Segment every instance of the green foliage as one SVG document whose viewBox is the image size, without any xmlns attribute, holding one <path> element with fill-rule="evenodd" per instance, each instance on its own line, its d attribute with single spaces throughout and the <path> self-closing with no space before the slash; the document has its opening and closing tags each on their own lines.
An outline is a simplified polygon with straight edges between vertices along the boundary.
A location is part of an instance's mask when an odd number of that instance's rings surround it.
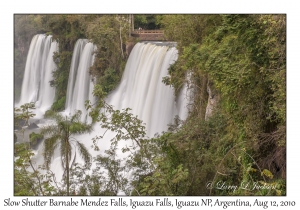
<svg viewBox="0 0 300 210">
<path fill-rule="evenodd" d="M 263 141 L 262 137 L 273 132 L 279 131 L 280 126 L 285 125 L 285 115 L 281 115 L 285 112 L 285 72 L 285 51 L 284 16 L 276 16 L 232 15 L 224 15 L 221 27 L 214 33 L 210 34 L 200 48 L 199 68 L 208 73 L 209 77 L 213 80 L 216 87 L 222 96 L 222 104 L 224 111 L 228 113 L 233 119 L 233 123 L 238 123 L 245 133 L 244 137 L 248 142 L 252 141 L 254 145 Z M 275 152 L 281 150 L 282 152 L 286 151 L 277 146 L 277 141 L 273 137 L 269 147 L 273 149 L 273 153 L 278 153 L 276 159 L 280 158 L 272 168 L 277 170 L 277 163 L 284 170 L 281 157 L 285 155 Z M 257 150 L 259 161 L 264 162 L 264 158 L 269 156 L 270 150 L 265 150 L 263 145 Z M 277 19 L 277 24 L 283 26 L 280 28 L 266 27 L 266 20 L 264 20 L 269 18 L 273 20 Z M 276 59 L 276 69 L 273 68 L 275 61 L 273 53 L 280 59 Z M 272 47 L 276 42 L 277 49 Z M 277 108 L 274 108 L 273 104 L 278 104 Z M 280 129 L 281 133 L 285 131 Z M 275 91 L 274 86 L 278 89 Z M 281 93 L 280 97 L 277 92 Z"/>
<path fill-rule="evenodd" d="M 40 171 L 41 168 L 36 166 L 32 160 L 32 158 L 34 155 L 30 147 L 31 143 L 39 138 L 43 138 L 40 134 L 32 133 L 30 135 L 30 141 L 25 143 L 24 136 L 26 127 L 23 126 L 28 126 L 29 119 L 31 119 L 35 114 L 32 113 L 31 110 L 36 108 L 33 103 L 29 103 L 21 106 L 21 108 L 15 108 L 15 120 L 23 120 L 24 124 L 22 122 L 22 128 L 19 132 L 23 133 L 23 142 L 21 143 L 19 142 L 14 144 L 14 158 L 15 156 L 14 165 L 14 195 L 26 196 L 31 195 L 37 196 L 42 195 L 52 195 L 57 192 L 52 185 L 53 181 L 53 174 L 45 173 L 47 174 L 42 174 Z"/>
<path fill-rule="evenodd" d="M 185 82 L 191 83 L 195 93 L 193 97 L 191 114 L 186 123 L 189 127 L 182 126 L 178 133 L 185 139 L 189 139 L 189 143 L 194 142 L 192 135 L 199 137 L 196 142 L 206 142 L 199 134 L 203 132 L 194 130 L 195 125 L 205 128 L 214 121 L 214 117 L 205 123 L 199 125 L 196 120 L 200 121 L 204 118 L 202 114 L 206 104 L 203 98 L 207 101 L 207 95 L 202 94 L 207 90 L 206 84 L 214 88 L 216 93 L 221 99 L 215 114 L 222 116 L 220 131 L 213 122 L 210 133 L 214 133 L 218 137 L 212 136 L 208 137 L 210 143 L 205 146 L 195 145 L 191 147 L 193 152 L 184 155 L 185 161 L 197 166 L 189 154 L 193 154 L 201 148 L 207 159 L 194 170 L 202 172 L 202 176 L 197 174 L 198 183 L 190 186 L 197 186 L 206 185 L 201 180 L 207 180 L 203 174 L 210 175 L 216 170 L 218 175 L 215 184 L 219 181 L 225 181 L 233 185 L 239 184 L 246 181 L 266 183 L 271 184 L 270 180 L 263 180 L 259 173 L 269 171 L 274 178 L 272 182 L 276 183 L 285 178 L 285 141 L 286 137 L 285 125 L 286 101 L 285 103 L 286 81 L 285 23 L 285 15 L 201 15 L 197 16 L 173 15 L 167 15 L 162 18 L 166 36 L 178 42 L 180 52 L 178 60 L 169 70 L 170 76 L 163 78 L 165 83 L 174 87 L 177 93 Z M 257 193 L 261 195 L 278 195 L 285 192 L 285 184 L 275 190 L 250 192 L 242 191 L 235 191 L 234 195 L 253 195 Z M 207 194 L 209 192 L 203 190 L 188 190 L 191 195 Z M 180 149 L 175 150 L 181 152 L 190 147 L 181 143 L 177 135 L 175 142 L 180 142 Z M 230 191 L 218 190 L 212 193 L 218 195 L 228 195 Z M 192 20 L 197 18 L 202 19 L 201 25 L 194 27 L 197 23 Z M 186 75 L 191 75 L 188 81 L 184 79 Z M 187 162 L 182 165 L 189 168 Z M 195 29 L 203 27 L 200 32 Z M 257 160 L 253 167 L 253 159 Z M 264 169 L 259 171 L 257 166 Z M 172 138 L 172 135 L 168 135 L 168 139 Z M 243 149 L 247 147 L 247 154 Z M 234 151 L 229 149 L 234 147 Z M 180 160 L 179 155 L 176 160 Z"/>
<path fill-rule="evenodd" d="M 72 55 L 72 53 L 68 51 L 60 51 L 60 53 L 55 53 L 53 57 L 54 60 L 57 66 L 57 69 L 52 73 L 53 77 L 53 80 L 50 81 L 50 85 L 51 87 L 55 87 L 56 93 L 56 103 L 59 103 L 58 100 L 62 100 L 63 97 L 66 97 L 66 94 L 68 82 L 68 74 L 69 72 Z M 57 107 L 60 108 L 62 107 Z"/>
<path fill-rule="evenodd" d="M 65 109 L 65 106 L 66 96 L 64 96 L 62 97 L 58 100 L 53 103 L 51 107 L 51 110 L 56 111 L 61 111 Z"/>
<path fill-rule="evenodd" d="M 147 24 L 147 22 L 146 15 L 134 15 L 134 21 L 136 28 L 143 27 Z"/>
<path fill-rule="evenodd" d="M 126 58 L 124 53 L 126 50 L 126 44 L 128 37 L 129 24 L 127 20 L 129 18 L 125 15 L 102 15 L 98 16 L 86 26 L 86 35 L 97 47 L 95 54 L 95 60 L 93 65 L 90 70 L 90 73 L 96 77 L 97 84 L 101 85 L 103 90 L 107 93 L 114 89 L 120 81 L 125 65 Z"/>
<path fill-rule="evenodd" d="M 55 39 L 59 40 L 60 48 L 60 52 L 67 51 L 71 52 L 73 49 L 74 45 L 78 38 L 83 38 L 84 36 L 84 30 L 81 25 L 81 21 L 82 17 L 81 15 L 73 15 L 69 14 L 69 15 L 62 14 L 60 15 L 42 15 L 42 22 L 47 30 L 47 31 L 52 33 L 54 39 Z"/>
<path fill-rule="evenodd" d="M 160 20 L 161 16 L 160 15 L 146 14 L 135 14 L 134 17 L 134 24 L 136 29 L 140 27 L 143 29 L 148 30 L 159 29 L 160 27 Z"/>
<path fill-rule="evenodd" d="M 187 74 L 187 70 L 181 70 L 183 69 L 178 70 L 178 68 L 180 68 L 178 64 L 181 61 L 177 61 L 169 67 L 168 72 L 170 74 L 162 78 L 162 82 L 167 85 L 169 85 L 173 87 L 175 91 L 175 93 L 176 97 L 179 93 L 179 92 L 185 83 L 186 82 L 185 75 Z"/>
<path fill-rule="evenodd" d="M 42 139 L 43 137 L 44 136 L 38 133 L 33 132 L 29 135 L 30 141 L 30 143 L 36 144 L 38 140 Z"/>
<path fill-rule="evenodd" d="M 75 163 L 73 168 L 71 170 L 70 188 L 74 195 L 78 195 L 103 196 L 115 196 L 121 188 L 127 184 L 127 180 L 124 176 L 124 172 L 125 167 L 120 165 L 120 161 L 115 159 L 115 153 L 108 154 L 107 151 L 108 156 L 102 156 L 100 155 L 93 159 L 97 167 L 90 173 L 90 168 L 86 166 L 81 166 Z M 105 175 L 106 170 L 107 174 Z"/>
<path fill-rule="evenodd" d="M 170 40 L 178 42 L 178 48 L 181 53 L 183 47 L 187 46 L 190 44 L 194 44 L 198 43 L 201 44 L 204 37 L 211 32 L 211 31 L 220 21 L 220 15 L 163 15 L 160 21 L 164 30 L 164 35 Z"/>
<path fill-rule="evenodd" d="M 108 93 L 114 89 L 121 79 L 121 75 L 117 73 L 114 69 L 110 68 L 108 68 L 104 73 L 104 74 L 99 80 L 99 86 L 100 84 L 103 88 L 103 91 L 106 93 Z"/>
<path fill-rule="evenodd" d="M 15 125 L 18 125 L 18 120 L 22 120 L 23 122 L 23 124 L 19 126 L 28 126 L 29 124 L 29 119 L 35 116 L 35 114 L 31 111 L 36 108 L 34 103 L 27 103 L 25 104 L 20 106 L 20 108 L 14 108 L 14 119 Z"/>
</svg>

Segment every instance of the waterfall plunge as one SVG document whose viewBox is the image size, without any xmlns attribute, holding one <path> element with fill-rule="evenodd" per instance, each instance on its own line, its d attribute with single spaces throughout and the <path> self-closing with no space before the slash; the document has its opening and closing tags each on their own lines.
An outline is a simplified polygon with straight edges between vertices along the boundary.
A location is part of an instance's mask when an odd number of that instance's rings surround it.
<svg viewBox="0 0 300 210">
<path fill-rule="evenodd" d="M 186 109 L 187 99 L 182 92 L 175 102 L 174 92 L 172 88 L 162 83 L 162 78 L 168 74 L 168 67 L 176 61 L 178 54 L 176 47 L 159 46 L 155 44 L 137 43 L 133 49 L 127 62 L 121 82 L 115 90 L 110 93 L 106 99 L 107 103 L 111 104 L 116 109 L 132 108 L 131 112 L 146 123 L 147 136 L 153 137 L 155 133 L 159 133 L 166 130 L 168 124 L 172 122 L 173 118 L 177 115 L 182 119 L 187 118 L 187 107 Z M 88 72 L 89 67 L 92 65 L 94 57 L 93 53 L 95 46 L 85 40 L 78 40 L 75 46 L 70 70 L 65 113 L 71 114 L 76 110 L 82 110 L 84 121 L 86 113 L 84 106 L 84 101 L 91 98 L 91 93 L 93 89 L 93 83 Z M 94 131 L 90 134 L 85 134 L 74 137 L 84 144 L 87 148 L 91 148 L 92 140 L 96 135 L 101 136 L 105 133 L 98 122 L 94 127 Z M 57 180 L 61 179 L 63 172 L 61 165 L 60 157 L 57 152 L 51 165 L 51 169 L 56 175 Z M 112 132 L 106 132 L 104 139 L 99 142 L 100 153 L 102 153 L 110 147 L 110 139 L 116 135 Z M 43 161 L 41 155 L 42 151 L 40 146 L 37 157 L 37 162 L 41 164 Z M 119 159 L 127 156 L 120 149 L 117 153 Z M 90 149 L 90 152 L 93 157 L 97 156 L 99 152 Z M 119 142 L 119 149 L 130 142 Z M 78 159 L 77 162 L 82 163 L 82 160 Z"/>
<path fill-rule="evenodd" d="M 178 52 L 175 47 L 161 46 L 150 43 L 137 43 L 134 47 L 129 57 L 120 83 L 116 89 L 110 93 L 106 99 L 107 103 L 119 110 L 127 108 L 131 108 L 131 113 L 138 116 L 146 125 L 147 136 L 152 137 L 157 133 L 167 130 L 168 124 L 172 122 L 177 114 L 183 121 L 187 116 L 187 104 L 188 100 L 186 96 L 186 85 L 182 90 L 179 97 L 175 101 L 174 90 L 170 87 L 162 83 L 162 77 L 167 76 L 169 66 L 177 60 Z M 104 138 L 98 142 L 101 154 L 104 155 L 104 151 L 110 149 L 110 141 L 116 134 L 113 132 L 102 129 L 100 123 L 95 123 L 94 130 L 91 134 L 85 134 L 75 137 L 88 148 L 91 148 L 92 143 L 91 139 L 97 136 L 101 136 L 105 133 Z M 130 141 L 120 141 L 118 147 L 117 154 L 117 158 L 122 159 L 127 157 L 128 153 L 122 153 L 121 148 L 126 146 L 130 147 Z M 90 152 L 93 157 L 97 156 L 99 152 L 91 149 Z M 58 166 L 54 164 L 53 170 L 57 170 Z M 131 172 L 128 172 L 127 176 L 130 180 Z M 123 195 L 124 193 L 120 191 L 117 195 Z M 79 163 L 84 164 L 80 160 Z"/>
<path fill-rule="evenodd" d="M 187 115 L 187 98 L 185 94 L 186 86 L 183 90 L 177 100 L 175 100 L 174 91 L 171 87 L 162 83 L 162 77 L 167 76 L 169 66 L 175 62 L 178 56 L 178 52 L 175 47 L 161 46 L 154 44 L 137 43 L 131 53 L 128 60 L 120 83 L 117 88 L 108 95 L 106 102 L 119 110 L 127 108 L 131 109 L 132 114 L 137 115 L 146 125 L 147 135 L 152 138 L 155 133 L 160 133 L 168 129 L 168 124 L 172 122 L 176 114 L 182 119 L 186 119 Z M 88 68 L 81 72 L 78 67 L 77 76 L 70 76 L 73 80 L 69 80 L 69 86 L 75 79 L 78 83 L 78 77 L 82 81 L 74 86 L 73 91 L 68 90 L 68 99 L 70 93 L 73 93 L 73 99 L 69 99 L 71 103 L 66 110 L 68 112 L 75 107 L 85 113 L 84 105 L 84 101 L 88 99 L 91 92 L 91 88 L 87 91 L 88 87 L 93 84 L 88 78 L 78 75 L 88 75 Z M 95 124 L 94 131 L 90 134 L 85 134 L 75 137 L 80 141 L 89 149 L 92 144 L 91 139 L 97 135 L 102 136 L 105 131 L 101 128 L 100 124 Z M 110 147 L 110 140 L 115 134 L 112 132 L 106 132 L 104 139 L 101 142 L 100 150 L 103 152 Z M 81 101 L 76 89 L 76 85 L 86 95 L 80 95 Z M 98 152 L 91 150 L 90 151 L 93 156 L 98 155 Z M 83 58 L 82 52 L 78 66 L 80 66 Z M 123 156 L 121 150 L 118 156 Z M 90 44 L 90 53 L 92 52 Z M 83 52 L 87 49 L 85 46 Z"/>
<path fill-rule="evenodd" d="M 33 101 L 40 112 L 44 112 L 49 109 L 54 101 L 55 93 L 55 89 L 52 87 L 50 87 L 49 81 L 53 79 L 52 76 L 52 71 L 56 69 L 56 65 L 53 60 L 53 54 L 58 51 L 58 43 L 55 41 L 52 42 L 52 36 L 47 36 L 43 34 L 39 34 L 34 36 L 31 42 L 27 58 L 21 92 L 20 102 L 17 105 L 19 106 Z"/>
<path fill-rule="evenodd" d="M 133 114 L 146 123 L 147 135 L 153 137 L 155 133 L 159 133 L 163 131 L 167 130 L 167 125 L 172 122 L 173 118 L 177 115 L 182 119 L 186 118 L 188 112 L 184 112 L 185 108 L 186 102 L 176 104 L 173 88 L 162 83 L 162 78 L 168 75 L 168 67 L 177 60 L 178 52 L 175 47 L 161 46 L 149 43 L 137 43 L 134 47 L 127 62 L 126 66 L 120 85 L 108 97 L 107 102 L 112 105 L 117 109 L 131 108 Z M 183 96 L 183 100 L 187 101 Z"/>
<path fill-rule="evenodd" d="M 176 61 L 178 54 L 176 47 L 159 46 L 149 43 L 137 43 L 131 53 L 128 60 L 120 83 L 116 89 L 110 93 L 106 99 L 107 103 L 111 105 L 116 109 L 120 109 L 131 108 L 131 113 L 138 116 L 146 125 L 147 136 L 153 137 L 155 133 L 160 133 L 168 129 L 168 124 L 172 122 L 174 117 L 178 114 L 181 119 L 186 119 L 187 115 L 187 97 L 185 97 L 185 91 L 181 91 L 179 98 L 175 101 L 174 90 L 170 87 L 162 83 L 162 78 L 168 74 L 168 67 Z M 98 142 L 101 154 L 110 147 L 110 139 L 114 138 L 114 133 L 109 131 L 105 132 L 99 123 L 94 125 L 94 131 L 90 134 L 84 134 L 74 137 L 84 144 L 87 148 L 91 148 L 92 140 L 90 140 L 96 136 L 101 136 L 105 133 L 104 139 Z M 90 152 L 94 157 L 100 153 L 91 149 Z M 121 158 L 127 156 L 120 151 L 118 153 L 118 157 Z M 119 148 L 130 142 L 120 142 Z"/>
<path fill-rule="evenodd" d="M 73 115 L 77 109 L 82 111 L 81 121 L 85 121 L 87 118 L 87 113 L 84 104 L 87 99 L 93 101 L 92 93 L 94 85 L 91 77 L 89 73 L 89 69 L 92 65 L 94 58 L 93 52 L 95 51 L 96 47 L 91 43 L 87 43 L 87 39 L 79 39 L 76 43 L 74 48 L 69 77 L 66 101 L 66 106 L 65 114 Z"/>
<path fill-rule="evenodd" d="M 161 46 L 154 44 L 137 43 L 133 49 L 127 62 L 121 82 L 117 88 L 109 94 L 106 101 L 116 109 L 131 108 L 133 114 L 138 116 L 146 125 L 148 135 L 152 137 L 155 133 L 159 133 L 167 129 L 167 124 L 171 123 L 176 114 L 182 119 L 185 119 L 187 115 L 186 108 L 186 98 L 180 95 L 180 100 L 176 106 L 174 92 L 172 88 L 162 83 L 162 78 L 168 74 L 168 67 L 177 60 L 178 52 L 175 47 Z M 89 74 L 89 67 L 93 64 L 94 57 L 93 53 L 96 48 L 92 43 L 87 43 L 87 39 L 79 39 L 76 43 L 74 48 L 68 83 L 66 102 L 66 109 L 64 113 L 73 115 L 76 110 L 82 110 L 82 120 L 85 121 L 87 113 L 84 106 L 84 102 L 88 99 L 92 101 L 94 100 L 92 96 L 93 86 L 92 78 Z"/>
</svg>

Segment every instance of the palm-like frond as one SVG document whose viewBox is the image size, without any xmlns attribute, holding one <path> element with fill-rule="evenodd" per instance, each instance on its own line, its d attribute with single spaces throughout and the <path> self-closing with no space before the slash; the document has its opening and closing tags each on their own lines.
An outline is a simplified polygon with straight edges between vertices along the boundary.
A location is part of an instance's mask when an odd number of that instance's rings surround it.
<svg viewBox="0 0 300 210">
<path fill-rule="evenodd" d="M 75 150 L 73 159 L 70 165 L 70 168 L 72 168 L 75 163 L 76 159 L 76 150 Z"/>
<path fill-rule="evenodd" d="M 87 149 L 83 144 L 78 141 L 75 141 L 80 154 L 86 165 L 90 166 L 91 162 L 91 158 L 92 159 L 90 154 Z"/>
<path fill-rule="evenodd" d="M 82 112 L 79 110 L 77 110 L 74 115 L 73 114 L 70 120 L 73 122 L 80 122 L 80 120 Z"/>
<path fill-rule="evenodd" d="M 54 111 L 50 110 L 49 110 L 45 116 L 48 118 L 53 119 L 57 122 L 62 121 L 63 121 L 63 116 L 60 114 Z"/>
<path fill-rule="evenodd" d="M 46 167 L 47 167 L 48 169 L 50 164 L 55 150 L 59 144 L 60 135 L 54 135 L 44 140 L 44 152 L 43 154 L 45 162 Z"/>
<path fill-rule="evenodd" d="M 41 134 L 45 136 L 46 135 L 54 135 L 59 133 L 58 128 L 57 130 L 57 125 L 55 125 L 51 124 L 53 125 L 42 126 L 41 130 Z"/>
<path fill-rule="evenodd" d="M 84 123 L 78 122 L 72 122 L 69 128 L 70 129 L 70 133 L 73 134 L 77 134 L 88 133 L 86 132 L 90 133 L 92 130 L 92 126 Z"/>
</svg>

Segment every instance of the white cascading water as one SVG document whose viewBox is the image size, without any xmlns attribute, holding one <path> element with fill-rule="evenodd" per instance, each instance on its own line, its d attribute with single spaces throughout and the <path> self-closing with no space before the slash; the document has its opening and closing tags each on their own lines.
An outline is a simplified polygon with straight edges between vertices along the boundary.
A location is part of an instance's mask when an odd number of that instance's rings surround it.
<svg viewBox="0 0 300 210">
<path fill-rule="evenodd" d="M 108 104 L 112 105 L 116 109 L 132 108 L 131 112 L 145 123 L 148 137 L 153 137 L 155 133 L 160 133 L 167 130 L 168 124 L 172 122 L 174 117 L 178 114 L 181 119 L 187 118 L 187 97 L 184 96 L 184 91 L 181 91 L 181 95 L 175 101 L 174 90 L 170 87 L 162 83 L 162 77 L 167 76 L 169 66 L 176 61 L 178 54 L 177 49 L 173 46 L 160 46 L 160 44 L 150 43 L 137 43 L 133 49 L 128 59 L 121 82 L 116 89 L 109 94 L 106 100 Z M 96 47 L 85 40 L 79 40 L 75 45 L 71 66 L 66 101 L 66 107 L 65 114 L 73 114 L 75 110 L 79 110 L 83 111 L 82 118 L 85 122 L 87 113 L 85 110 L 84 103 L 87 99 L 92 100 L 93 83 L 89 74 L 89 68 L 92 64 L 94 59 L 93 53 Z M 103 135 L 105 131 L 101 128 L 100 124 L 95 124 L 93 133 L 76 136 L 74 137 L 81 142 L 89 149 L 92 156 L 97 156 L 99 152 L 91 149 L 92 139 L 97 135 Z M 59 154 L 57 151 L 52 162 L 51 169 L 56 175 L 57 181 L 62 178 L 63 171 Z M 110 139 L 116 135 L 112 132 L 107 132 L 102 140 L 98 142 L 101 154 L 110 147 Z M 41 145 L 35 160 L 39 164 L 43 164 L 42 153 L 42 146 Z M 123 158 L 127 155 L 121 152 L 121 147 L 128 143 L 126 142 L 120 142 L 118 154 L 118 158 Z M 77 162 L 82 163 L 82 160 L 78 159 Z"/>
<path fill-rule="evenodd" d="M 43 113 L 50 109 L 54 101 L 55 97 L 55 88 L 51 87 L 49 83 L 49 81 L 53 79 L 52 74 L 56 67 L 56 65 L 53 60 L 53 56 L 54 52 L 58 52 L 58 43 L 55 41 L 54 40 L 51 44 L 50 50 L 46 60 L 44 76 L 41 78 L 43 79 L 41 82 L 41 90 L 39 94 L 39 98 L 38 101 L 40 104 L 39 108 Z"/>
<path fill-rule="evenodd" d="M 187 118 L 187 99 L 182 91 L 179 97 L 180 101 L 175 102 L 174 90 L 170 87 L 162 83 L 162 77 L 167 76 L 168 72 L 168 67 L 176 61 L 178 54 L 176 47 L 160 46 L 150 43 L 137 43 L 131 53 L 128 60 L 120 83 L 116 89 L 110 93 L 106 100 L 108 104 L 112 105 L 116 109 L 132 108 L 131 112 L 146 124 L 147 136 L 152 137 L 157 133 L 167 130 L 168 124 L 172 122 L 174 117 L 178 114 L 181 119 Z M 95 157 L 99 154 L 99 152 L 91 149 L 92 140 L 96 135 L 101 136 L 105 133 L 98 122 L 94 127 L 93 133 L 75 136 L 75 138 L 84 144 L 89 150 L 92 156 Z M 104 154 L 104 151 L 110 148 L 110 140 L 114 137 L 115 133 L 107 131 L 103 139 L 99 141 L 100 152 Z M 53 161 L 51 169 L 56 175 L 57 180 L 61 179 L 63 172 L 61 165 L 60 157 L 56 156 Z M 84 72 L 80 72 L 79 67 L 76 78 L 81 78 L 80 86 L 84 91 L 92 83 L 84 76 L 89 72 L 87 67 Z M 121 148 L 130 142 L 120 142 L 117 154 L 119 158 L 124 158 L 127 154 L 122 153 Z M 88 91 L 85 91 L 85 96 L 81 95 L 82 99 L 81 103 L 83 104 L 84 100 L 88 99 Z M 73 99 L 72 106 L 80 107 L 73 102 L 80 102 Z M 82 61 L 85 49 L 80 58 L 80 67 Z M 74 93 L 73 97 L 78 94 L 74 87 Z M 82 163 L 82 160 L 77 159 L 77 162 Z M 84 108 L 79 110 L 84 111 Z"/>
<path fill-rule="evenodd" d="M 120 83 L 116 89 L 111 93 L 109 95 L 106 100 L 108 104 L 119 110 L 127 108 L 131 108 L 131 113 L 138 116 L 146 125 L 146 133 L 149 138 L 153 137 L 156 133 L 160 133 L 167 130 L 168 124 L 173 122 L 174 117 L 178 115 L 181 119 L 185 120 L 188 114 L 187 108 L 188 100 L 186 96 L 186 86 L 184 87 L 179 96 L 177 102 L 175 100 L 174 91 L 170 86 L 166 86 L 162 81 L 162 78 L 168 75 L 168 67 L 177 60 L 178 52 L 176 48 L 171 46 L 160 46 L 154 43 L 137 43 L 134 47 L 129 57 Z M 104 138 L 98 142 L 100 151 L 104 155 L 104 151 L 110 148 L 110 141 L 116 134 L 112 132 L 103 130 L 100 124 L 96 124 L 94 127 L 94 131 L 90 134 L 86 134 L 76 137 L 89 149 L 92 143 L 91 139 L 97 135 L 98 136 L 105 134 Z M 120 141 L 118 147 L 117 156 L 121 159 L 125 158 L 129 154 L 121 152 L 121 147 L 130 146 L 130 142 Z M 90 150 L 90 152 L 94 157 L 100 153 Z M 117 195 L 123 195 L 124 193 L 120 191 Z M 127 177 L 130 179 L 130 172 Z"/>
<path fill-rule="evenodd" d="M 73 52 L 73 54 L 70 69 L 68 83 L 66 99 L 66 103 L 65 107 L 67 111 L 71 106 L 72 101 L 73 97 L 74 87 L 76 79 L 78 67 L 79 65 L 80 57 L 87 42 L 87 39 L 78 39 L 76 43 Z"/>
<path fill-rule="evenodd" d="M 131 108 L 133 114 L 138 116 L 146 125 L 147 133 L 148 137 L 153 137 L 155 133 L 160 133 L 163 131 L 167 130 L 167 125 L 172 122 L 176 114 L 182 119 L 186 119 L 187 112 L 183 112 L 185 103 L 183 101 L 182 106 L 176 106 L 174 92 L 172 88 L 162 83 L 162 78 L 168 75 L 168 67 L 177 60 L 178 52 L 175 47 L 161 46 L 149 43 L 137 43 L 134 47 L 127 62 L 126 66 L 120 85 L 108 97 L 107 102 L 117 109 Z"/>
<path fill-rule="evenodd" d="M 52 75 L 52 71 L 56 69 L 56 65 L 53 60 L 53 54 L 58 51 L 58 44 L 56 41 L 52 41 L 52 36 L 47 36 L 44 34 L 39 34 L 34 36 L 31 42 L 27 58 L 21 92 L 20 101 L 15 105 L 19 106 L 27 103 L 34 102 L 38 109 L 36 113 L 37 114 L 37 118 L 41 117 L 41 113 L 43 113 L 50 108 L 54 101 L 55 93 L 55 88 L 51 87 L 49 81 L 53 80 Z"/>
<path fill-rule="evenodd" d="M 65 109 L 64 114 L 73 115 L 77 109 L 82 111 L 81 120 L 84 121 L 87 119 L 87 112 L 85 108 L 84 104 L 86 100 L 94 100 L 91 98 L 94 85 L 93 84 L 92 78 L 89 73 L 89 69 L 92 65 L 94 58 L 94 52 L 96 48 L 92 43 L 87 43 L 87 39 L 79 39 L 76 43 L 73 54 L 69 76 L 67 93 L 66 100 L 66 111 Z"/>
</svg>

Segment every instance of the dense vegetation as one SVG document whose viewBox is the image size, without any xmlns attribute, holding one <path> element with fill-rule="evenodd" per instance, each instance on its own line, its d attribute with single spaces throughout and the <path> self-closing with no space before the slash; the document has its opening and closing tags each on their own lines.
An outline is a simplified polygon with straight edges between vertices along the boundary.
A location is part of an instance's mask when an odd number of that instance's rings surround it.
<svg viewBox="0 0 300 210">
<path fill-rule="evenodd" d="M 145 128 L 141 121 L 126 110 L 115 110 L 102 100 L 119 82 L 127 59 L 126 46 L 130 26 L 127 15 L 15 15 L 15 93 L 17 98 L 19 92 L 18 81 L 20 81 L 30 40 L 33 34 L 46 31 L 59 41 L 60 50 L 55 56 L 58 66 L 51 84 L 56 87 L 56 101 L 51 108 L 55 112 L 64 108 L 68 76 L 73 47 L 78 38 L 87 38 L 97 45 L 96 60 L 90 71 L 97 79 L 94 93 L 98 98 L 97 106 L 93 107 L 87 104 L 94 122 L 100 122 L 103 128 L 114 130 L 117 134 L 112 141 L 111 149 L 106 151 L 106 155 L 100 155 L 94 158 L 97 167 L 91 174 L 87 175 L 90 165 L 82 166 L 75 163 L 63 181 L 65 185 L 60 188 L 53 184 L 53 175 L 48 171 L 48 176 L 42 176 L 31 164 L 30 159 L 31 153 L 28 145 L 15 147 L 15 153 L 20 157 L 15 165 L 15 195 L 68 195 L 71 191 L 77 195 L 116 195 L 119 190 L 132 195 L 286 195 L 286 169 L 286 15 L 136 15 L 135 24 L 147 29 L 162 28 L 167 39 L 176 41 L 179 52 L 179 59 L 169 68 L 169 75 L 161 80 L 167 85 L 172 85 L 176 95 L 187 82 L 192 92 L 189 116 L 186 122 L 176 118 L 168 131 L 151 139 L 146 139 Z M 131 141 L 138 150 L 123 148 L 124 152 L 131 150 L 131 155 L 124 166 L 116 157 L 116 149 L 119 141 Z M 28 105 L 20 109 L 15 109 L 16 120 L 22 119 L 26 123 L 32 116 L 28 110 L 34 107 Z M 206 108 L 211 97 L 217 99 L 211 116 L 207 117 Z M 122 175 L 129 168 L 135 171 L 132 182 Z M 218 189 L 218 183 L 224 183 L 229 186 L 245 186 L 237 189 Z M 93 139 L 94 149 L 98 150 L 98 140 L 103 137 L 99 136 Z M 272 186 L 272 189 L 260 189 L 254 188 L 255 183 L 260 186 Z M 108 177 L 103 175 L 100 168 L 109 170 Z M 32 173 L 26 172 L 25 166 L 33 167 Z M 99 108 L 104 108 L 106 112 L 99 114 Z M 74 133 L 81 129 L 75 126 Z"/>
<path fill-rule="evenodd" d="M 193 88 L 198 90 L 194 96 L 193 107 L 189 118 L 179 131 L 168 134 L 167 142 L 172 142 L 173 146 L 178 154 L 179 160 L 177 164 L 183 164 L 190 172 L 188 179 L 190 184 L 188 194 L 207 194 L 204 189 L 197 186 L 204 186 L 209 177 L 214 175 L 216 180 L 221 180 L 234 185 L 251 180 L 284 183 L 286 168 L 286 152 L 285 148 L 286 132 L 286 56 L 285 52 L 286 42 L 286 20 L 284 15 L 201 15 L 197 16 L 191 15 L 166 15 L 163 20 L 166 35 L 179 43 L 180 56 L 177 62 L 170 70 L 170 78 L 165 79 L 167 83 L 172 85 L 175 89 L 179 89 L 184 81 L 183 76 L 189 71 Z M 206 105 L 202 98 L 206 80 L 210 81 L 209 86 L 221 97 L 213 118 L 203 122 L 203 113 Z M 278 189 L 277 194 L 285 194 L 285 187 L 280 184 L 282 188 Z M 268 171 L 273 175 L 265 178 L 261 174 Z M 235 194 L 251 194 L 255 192 L 240 192 L 236 190 Z M 214 194 L 229 193 L 222 191 L 215 191 Z"/>
</svg>

